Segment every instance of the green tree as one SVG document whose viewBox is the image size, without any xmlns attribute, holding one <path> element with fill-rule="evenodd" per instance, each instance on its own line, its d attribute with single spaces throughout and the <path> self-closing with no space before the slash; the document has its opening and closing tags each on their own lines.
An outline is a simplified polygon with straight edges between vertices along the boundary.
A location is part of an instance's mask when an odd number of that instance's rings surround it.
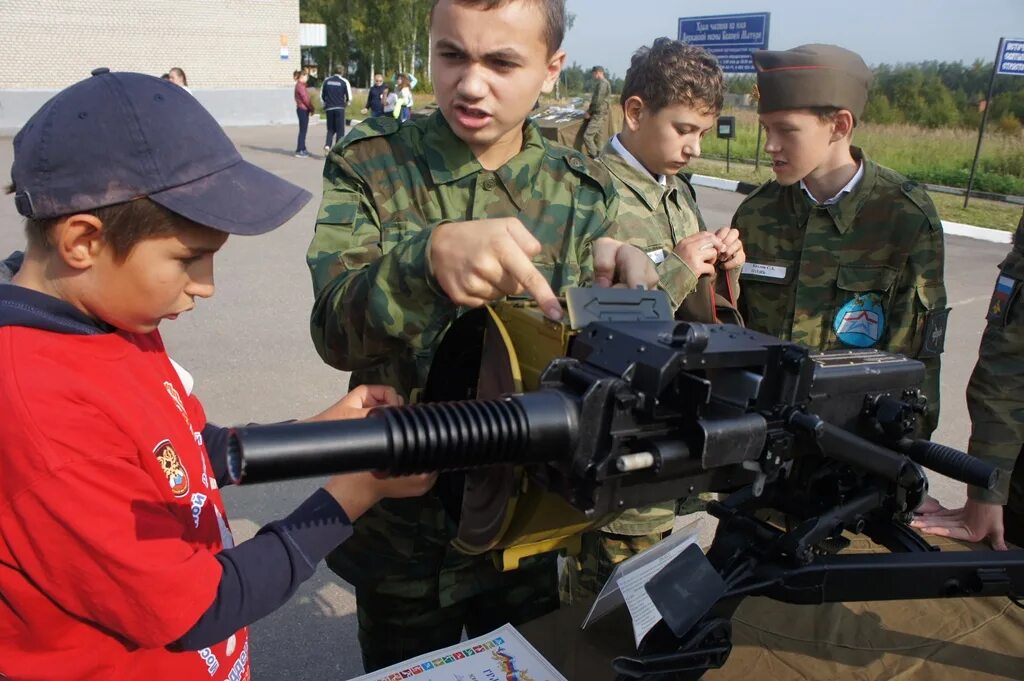
<svg viewBox="0 0 1024 681">
<path fill-rule="evenodd" d="M 756 82 L 756 76 L 751 74 L 735 74 L 726 76 L 726 85 L 728 93 L 744 95 L 752 93 Z"/>
<path fill-rule="evenodd" d="M 952 92 L 945 86 L 937 75 L 929 75 L 922 80 L 920 95 L 926 106 L 917 119 L 921 125 L 931 128 L 956 127 L 960 124 L 961 117 Z"/>
<path fill-rule="evenodd" d="M 1000 117 L 996 123 L 996 128 L 1002 133 L 1008 135 L 1015 135 L 1019 134 L 1022 128 L 1021 122 L 1016 116 L 1011 113 L 1005 113 Z"/>
<path fill-rule="evenodd" d="M 583 69 L 578 63 L 574 62 L 568 67 L 563 69 L 562 74 L 562 87 L 564 96 L 569 96 L 581 94 L 585 91 L 586 83 L 589 74 L 585 74 Z"/>
<path fill-rule="evenodd" d="M 886 95 L 879 91 L 875 90 L 869 96 L 863 116 L 863 121 L 880 124 L 887 124 L 899 122 L 899 117 L 897 112 L 893 108 L 891 103 Z"/>
</svg>

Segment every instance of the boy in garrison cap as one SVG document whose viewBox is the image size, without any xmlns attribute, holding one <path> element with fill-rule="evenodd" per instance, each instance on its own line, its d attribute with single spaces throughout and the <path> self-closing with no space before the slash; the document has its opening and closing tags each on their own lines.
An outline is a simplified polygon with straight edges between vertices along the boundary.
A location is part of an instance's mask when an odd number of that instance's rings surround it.
<svg viewBox="0 0 1024 681">
<path fill-rule="evenodd" d="M 758 114 L 767 134 L 765 150 L 772 158 L 776 178 L 757 189 L 741 204 L 733 218 L 748 258 L 742 270 L 741 312 L 750 328 L 803 344 L 817 351 L 845 348 L 875 348 L 904 354 L 924 362 L 927 373 L 923 389 L 929 403 L 922 429 L 927 436 L 936 426 L 939 408 L 939 369 L 948 312 L 943 277 L 943 235 L 940 220 L 928 195 L 914 182 L 869 160 L 862 150 L 851 145 L 853 131 L 864 109 L 872 74 L 858 54 L 836 46 L 814 44 L 783 51 L 755 51 L 754 56 L 759 94 Z"/>
</svg>

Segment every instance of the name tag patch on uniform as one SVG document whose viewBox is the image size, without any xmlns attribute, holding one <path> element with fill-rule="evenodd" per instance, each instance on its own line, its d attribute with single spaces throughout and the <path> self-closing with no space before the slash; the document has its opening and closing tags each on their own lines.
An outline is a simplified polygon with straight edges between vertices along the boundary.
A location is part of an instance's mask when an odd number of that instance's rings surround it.
<svg viewBox="0 0 1024 681">
<path fill-rule="evenodd" d="M 651 259 L 654 264 L 661 264 L 666 258 L 665 250 L 662 248 L 657 249 L 653 250 L 647 252 L 647 256 Z"/>
<path fill-rule="evenodd" d="M 1004 274 L 1000 274 L 996 281 L 994 290 L 986 318 L 988 322 L 1005 327 L 1010 309 L 1018 295 L 1021 287 L 1022 282 Z"/>
<path fill-rule="evenodd" d="M 748 262 L 743 265 L 741 272 L 746 274 L 778 279 L 785 279 L 787 271 L 787 266 L 775 266 L 771 265 Z"/>
<path fill-rule="evenodd" d="M 859 294 L 842 306 L 836 314 L 833 324 L 834 333 L 841 342 L 849 346 L 866 348 L 874 346 L 882 337 L 885 327 L 885 318 L 881 298 L 878 293 Z"/>
</svg>

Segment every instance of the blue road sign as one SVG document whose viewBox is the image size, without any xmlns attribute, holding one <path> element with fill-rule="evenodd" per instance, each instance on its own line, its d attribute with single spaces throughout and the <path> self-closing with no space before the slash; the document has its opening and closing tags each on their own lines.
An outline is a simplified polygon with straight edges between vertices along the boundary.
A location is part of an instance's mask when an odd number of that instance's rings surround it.
<svg viewBox="0 0 1024 681">
<path fill-rule="evenodd" d="M 752 51 L 758 49 L 767 49 L 768 44 L 770 12 L 763 13 L 723 15 L 683 18 L 678 19 L 678 40 L 704 48 L 716 57 L 725 73 L 751 73 L 755 72 L 751 56 Z"/>
<path fill-rule="evenodd" d="M 1003 75 L 1024 75 L 1024 39 L 1014 39 L 1004 38 L 1002 41 L 1002 48 L 999 55 L 996 72 Z"/>
</svg>

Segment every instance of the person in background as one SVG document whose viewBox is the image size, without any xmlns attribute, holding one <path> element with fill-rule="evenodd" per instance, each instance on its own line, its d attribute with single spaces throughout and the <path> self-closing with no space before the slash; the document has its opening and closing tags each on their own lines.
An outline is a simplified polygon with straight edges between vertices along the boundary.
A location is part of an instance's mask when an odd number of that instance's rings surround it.
<svg viewBox="0 0 1024 681">
<path fill-rule="evenodd" d="M 187 77 L 184 71 L 179 67 L 172 67 L 167 74 L 170 81 L 181 87 L 191 94 L 191 90 L 188 84 Z"/>
<path fill-rule="evenodd" d="M 344 77 L 344 67 L 340 66 L 335 67 L 334 74 L 323 81 L 320 94 L 327 120 L 327 134 L 324 149 L 325 153 L 329 152 L 334 142 L 342 139 L 345 134 L 345 110 L 352 98 L 350 82 Z"/>
<path fill-rule="evenodd" d="M 609 101 L 611 93 L 610 82 L 606 79 L 604 69 L 600 66 L 593 66 L 592 73 L 594 80 L 594 89 L 588 110 L 585 114 L 586 126 L 583 138 L 584 152 L 593 158 L 597 157 L 600 151 L 609 112 Z"/>
<path fill-rule="evenodd" d="M 384 79 L 383 74 L 378 73 L 374 75 L 373 85 L 369 89 L 366 106 L 362 109 L 361 113 L 365 115 L 369 112 L 373 116 L 380 116 L 385 114 L 383 94 L 388 87 L 384 83 Z"/>
<path fill-rule="evenodd" d="M 308 74 L 297 70 L 293 75 L 295 82 L 294 96 L 299 127 L 295 157 L 309 157 L 306 147 L 306 140 L 309 118 L 313 108 L 307 89 Z"/>
<path fill-rule="evenodd" d="M 406 74 L 398 74 L 398 101 L 401 108 L 396 117 L 402 122 L 409 120 L 414 102 L 411 86 L 411 82 L 410 77 Z"/>
<path fill-rule="evenodd" d="M 391 116 L 397 118 L 396 108 L 398 107 L 398 96 L 389 85 L 384 85 L 382 91 L 382 100 L 383 104 L 382 115 Z"/>
</svg>

